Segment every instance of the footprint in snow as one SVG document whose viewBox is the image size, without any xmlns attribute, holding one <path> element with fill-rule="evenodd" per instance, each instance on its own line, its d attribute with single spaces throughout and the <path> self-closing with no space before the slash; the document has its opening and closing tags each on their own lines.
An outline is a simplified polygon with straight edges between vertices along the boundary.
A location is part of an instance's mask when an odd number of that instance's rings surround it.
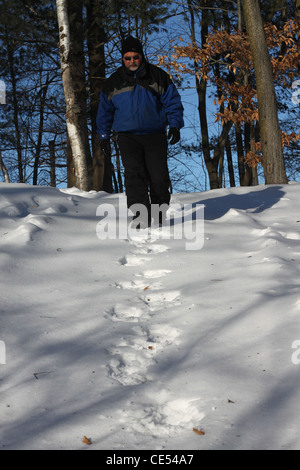
<svg viewBox="0 0 300 470">
<path fill-rule="evenodd" d="M 178 344 L 179 330 L 169 326 L 153 325 L 151 333 L 140 325 L 133 329 L 136 334 L 124 338 L 115 346 L 111 347 L 108 351 L 113 357 L 107 366 L 109 375 L 123 385 L 135 385 L 151 380 L 148 369 L 156 363 L 155 356 L 158 351 L 171 344 Z M 117 304 L 108 311 L 106 317 L 115 322 L 124 322 L 135 323 L 148 320 L 155 311 L 173 305 L 178 305 L 180 301 L 180 291 L 162 291 L 160 282 L 151 282 L 149 286 L 149 280 L 159 279 L 172 272 L 165 269 L 147 270 L 140 274 L 135 274 L 136 279 L 129 281 L 123 281 L 115 284 L 116 288 L 141 291 L 146 292 L 137 299 L 136 305 L 121 303 Z M 167 246 L 154 243 L 147 243 L 146 239 L 137 238 L 129 240 L 134 247 L 134 251 L 126 255 L 119 260 L 120 266 L 140 266 L 153 259 L 147 255 L 163 253 L 169 250 Z"/>
<path fill-rule="evenodd" d="M 123 348 L 131 348 L 137 351 L 148 349 L 154 352 L 157 352 L 161 350 L 165 347 L 172 344 L 179 345 L 181 332 L 180 330 L 169 325 L 158 324 L 156 325 L 152 325 L 150 329 L 144 326 L 139 325 L 131 329 L 134 334 L 123 337 L 117 345 L 108 349 L 111 354 L 121 354 Z"/>
<path fill-rule="evenodd" d="M 122 352 L 122 355 L 119 355 L 112 359 L 107 366 L 107 370 L 109 374 L 113 379 L 117 380 L 120 384 L 125 386 L 136 385 L 147 382 L 149 380 L 146 376 L 147 369 L 152 363 L 152 358 L 147 358 L 145 354 L 141 355 L 142 354 L 136 355 L 131 349 Z"/>
<path fill-rule="evenodd" d="M 180 433 L 194 428 L 198 428 L 205 415 L 199 408 L 199 398 L 179 398 L 171 399 L 169 390 L 162 390 L 154 396 L 149 396 L 149 403 L 140 403 L 132 402 L 128 404 L 128 411 L 124 411 L 124 421 L 135 431 L 145 435 L 149 434 L 153 434 L 157 437 L 173 436 Z"/>
<path fill-rule="evenodd" d="M 155 311 L 162 308 L 166 308 L 170 306 L 170 304 L 176 305 L 180 305 L 180 290 L 174 290 L 170 291 L 151 292 L 147 291 L 141 298 L 148 307 L 151 312 Z"/>
<path fill-rule="evenodd" d="M 300 240 L 300 233 L 296 232 L 287 232 L 279 230 L 277 230 L 276 225 L 280 225 L 278 224 L 273 224 L 273 227 L 269 227 L 262 229 L 254 229 L 252 230 L 252 234 L 257 237 L 281 238 L 284 238 L 288 240 Z"/>
<path fill-rule="evenodd" d="M 147 310 L 138 306 L 133 306 L 120 303 L 111 308 L 105 316 L 114 322 L 139 322 L 142 318 L 147 320 L 148 316 L 146 311 Z"/>
<path fill-rule="evenodd" d="M 122 339 L 115 347 L 111 347 L 108 351 L 113 357 L 107 366 L 108 374 L 124 386 L 141 384 L 148 381 L 150 376 L 147 372 L 150 366 L 154 364 L 155 362 L 153 351 L 153 344 L 150 340 L 148 331 L 144 328 L 138 327 L 132 329 L 135 334 Z"/>
<path fill-rule="evenodd" d="M 131 267 L 143 265 L 146 262 L 151 260 L 151 258 L 148 258 L 137 256 L 133 254 L 130 254 L 126 255 L 119 260 L 119 264 L 123 266 L 126 266 Z"/>
<path fill-rule="evenodd" d="M 108 352 L 113 356 L 107 367 L 108 374 L 124 386 L 135 385 L 152 380 L 150 368 L 156 364 L 156 354 L 161 351 L 167 346 L 171 344 L 179 344 L 180 331 L 167 325 L 156 325 L 150 331 L 142 327 L 137 327 L 133 328 L 134 335 L 130 335 L 122 339 L 116 346 L 109 348 Z"/>
<path fill-rule="evenodd" d="M 52 218 L 48 216 L 38 215 L 29 214 L 24 220 L 25 222 L 25 224 L 31 224 L 41 229 L 46 229 L 48 225 L 52 220 Z"/>
<path fill-rule="evenodd" d="M 14 218 L 18 218 L 25 217 L 28 215 L 28 205 L 24 203 L 12 204 L 9 203 L 8 205 L 3 207 L 3 212 L 10 217 Z"/>
<path fill-rule="evenodd" d="M 141 275 L 148 279 L 161 278 L 172 272 L 170 270 L 162 269 L 158 269 L 156 270 L 149 270 L 145 271 L 141 274 L 137 274 L 136 276 L 141 276 Z"/>
<path fill-rule="evenodd" d="M 51 222 L 51 218 L 47 216 L 29 214 L 25 217 L 22 218 L 22 223 L 16 228 L 11 231 L 7 232 L 4 241 L 7 244 L 18 244 L 25 245 L 30 242 L 33 241 L 36 233 L 47 228 L 47 225 Z"/>
<path fill-rule="evenodd" d="M 44 210 L 44 213 L 49 214 L 58 214 L 65 213 L 67 212 L 67 208 L 64 206 L 60 204 L 55 204 L 51 206 Z"/>
<path fill-rule="evenodd" d="M 133 305 L 122 303 L 118 303 L 115 305 L 107 312 L 106 317 L 115 322 L 136 322 L 148 320 L 150 315 L 154 313 L 158 310 L 172 306 L 176 306 L 181 304 L 180 299 L 180 290 L 164 291 L 158 291 L 151 292 L 147 290 L 144 295 L 140 296 L 139 300 L 143 303 L 141 305 Z"/>
<path fill-rule="evenodd" d="M 157 254 L 169 251 L 169 249 L 167 246 L 159 244 L 147 244 L 139 242 L 137 243 L 133 243 L 135 250 L 132 252 L 124 256 L 119 260 L 119 264 L 123 266 L 138 266 L 143 264 L 146 262 L 151 260 L 152 258 L 147 256 L 150 255 Z"/>
<path fill-rule="evenodd" d="M 32 196 L 31 202 L 14 204 L 8 203 L 4 197 L 5 204 L 0 208 L 5 214 L 16 222 L 17 227 L 6 233 L 5 243 L 10 244 L 18 244 L 25 245 L 34 240 L 35 235 L 38 231 L 47 229 L 48 224 L 54 220 L 50 215 L 60 214 L 66 212 L 67 210 L 62 204 L 54 204 L 41 209 L 40 204 L 40 200 Z M 40 210 L 43 213 L 39 213 Z"/>
<path fill-rule="evenodd" d="M 164 245 L 154 244 L 154 245 L 138 247 L 135 252 L 141 254 L 153 254 L 162 253 L 168 251 L 169 251 L 169 249 L 168 247 Z"/>
<path fill-rule="evenodd" d="M 150 286 L 144 279 L 139 279 L 141 280 L 126 281 L 122 281 L 115 284 L 117 288 L 127 290 L 146 290 L 151 287 L 151 290 L 156 290 L 161 288 L 161 284 L 157 282 L 153 283 L 152 282 Z"/>
</svg>

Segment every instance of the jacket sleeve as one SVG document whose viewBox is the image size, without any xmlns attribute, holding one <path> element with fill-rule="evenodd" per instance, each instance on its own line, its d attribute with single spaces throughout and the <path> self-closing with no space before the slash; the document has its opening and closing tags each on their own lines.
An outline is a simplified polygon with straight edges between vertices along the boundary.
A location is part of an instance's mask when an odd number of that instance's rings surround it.
<svg viewBox="0 0 300 470">
<path fill-rule="evenodd" d="M 98 108 L 96 123 L 97 123 L 97 131 L 99 136 L 101 140 L 105 139 L 109 139 L 114 118 L 115 108 L 112 102 L 108 98 L 107 94 L 101 91 L 100 96 L 100 100 Z"/>
<path fill-rule="evenodd" d="M 180 129 L 184 126 L 183 113 L 184 109 L 181 100 L 180 96 L 173 82 L 171 82 L 165 91 L 161 96 L 161 101 L 163 105 L 167 115 L 168 123 L 170 127 L 176 127 Z"/>
</svg>

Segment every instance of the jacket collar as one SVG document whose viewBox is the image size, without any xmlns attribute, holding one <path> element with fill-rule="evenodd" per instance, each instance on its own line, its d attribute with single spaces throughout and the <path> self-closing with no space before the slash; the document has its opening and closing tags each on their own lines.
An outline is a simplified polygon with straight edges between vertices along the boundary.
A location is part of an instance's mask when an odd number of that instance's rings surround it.
<svg viewBox="0 0 300 470">
<path fill-rule="evenodd" d="M 121 68 L 120 66 L 119 72 L 121 75 L 123 79 L 125 79 L 130 80 L 130 81 L 144 78 L 148 73 L 148 64 L 145 60 L 138 70 L 134 72 L 129 71 L 125 66 L 124 63 Z"/>
</svg>

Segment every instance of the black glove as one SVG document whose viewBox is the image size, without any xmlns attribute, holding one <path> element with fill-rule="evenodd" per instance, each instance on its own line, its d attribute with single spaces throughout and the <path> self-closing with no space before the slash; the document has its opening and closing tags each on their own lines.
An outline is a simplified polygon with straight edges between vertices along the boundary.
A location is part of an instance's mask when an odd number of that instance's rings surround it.
<svg viewBox="0 0 300 470">
<path fill-rule="evenodd" d="M 180 139 L 180 130 L 178 128 L 174 127 L 170 127 L 169 132 L 167 138 L 171 140 L 170 141 L 169 143 L 172 145 L 176 144 Z"/>
<path fill-rule="evenodd" d="M 103 139 L 101 140 L 100 141 L 100 145 L 101 149 L 104 154 L 104 155 L 109 156 L 111 154 L 111 150 L 110 141 L 109 139 Z"/>
</svg>

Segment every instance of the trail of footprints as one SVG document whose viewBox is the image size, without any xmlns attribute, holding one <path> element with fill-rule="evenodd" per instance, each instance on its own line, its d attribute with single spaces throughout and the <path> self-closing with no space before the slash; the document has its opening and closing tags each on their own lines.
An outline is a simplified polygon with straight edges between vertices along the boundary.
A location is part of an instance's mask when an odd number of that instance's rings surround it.
<svg viewBox="0 0 300 470">
<path fill-rule="evenodd" d="M 128 326 L 128 331 L 117 344 L 109 348 L 111 359 L 107 365 L 107 369 L 110 376 L 125 386 L 141 384 L 152 380 L 151 371 L 155 371 L 156 357 L 166 347 L 171 344 L 179 344 L 180 330 L 169 325 L 150 321 L 151 317 L 158 316 L 160 311 L 180 304 L 180 290 L 165 290 L 163 284 L 163 278 L 168 275 L 171 271 L 164 269 L 147 269 L 140 273 L 134 273 L 132 280 L 115 283 L 116 288 L 131 291 L 127 303 L 116 303 L 106 314 L 109 319 L 114 322 L 122 322 L 122 330 L 126 322 Z M 152 242 L 130 240 L 134 250 L 119 260 L 120 265 L 126 268 L 131 267 L 145 267 L 154 255 L 165 252 L 169 249 L 164 245 L 156 244 Z"/>
<path fill-rule="evenodd" d="M 3 195 L 0 195 L 0 218 L 6 219 L 7 227 L 4 232 L 0 232 L 0 243 L 2 244 L 25 245 L 35 239 L 35 234 L 43 230 L 46 230 L 53 221 L 53 216 L 62 214 L 67 212 L 68 208 L 59 203 L 53 202 L 46 196 L 30 196 L 27 201 L 21 202 L 13 203 Z M 76 200 L 72 197 L 66 197 L 67 201 L 71 201 L 71 205 L 76 205 Z"/>
</svg>

